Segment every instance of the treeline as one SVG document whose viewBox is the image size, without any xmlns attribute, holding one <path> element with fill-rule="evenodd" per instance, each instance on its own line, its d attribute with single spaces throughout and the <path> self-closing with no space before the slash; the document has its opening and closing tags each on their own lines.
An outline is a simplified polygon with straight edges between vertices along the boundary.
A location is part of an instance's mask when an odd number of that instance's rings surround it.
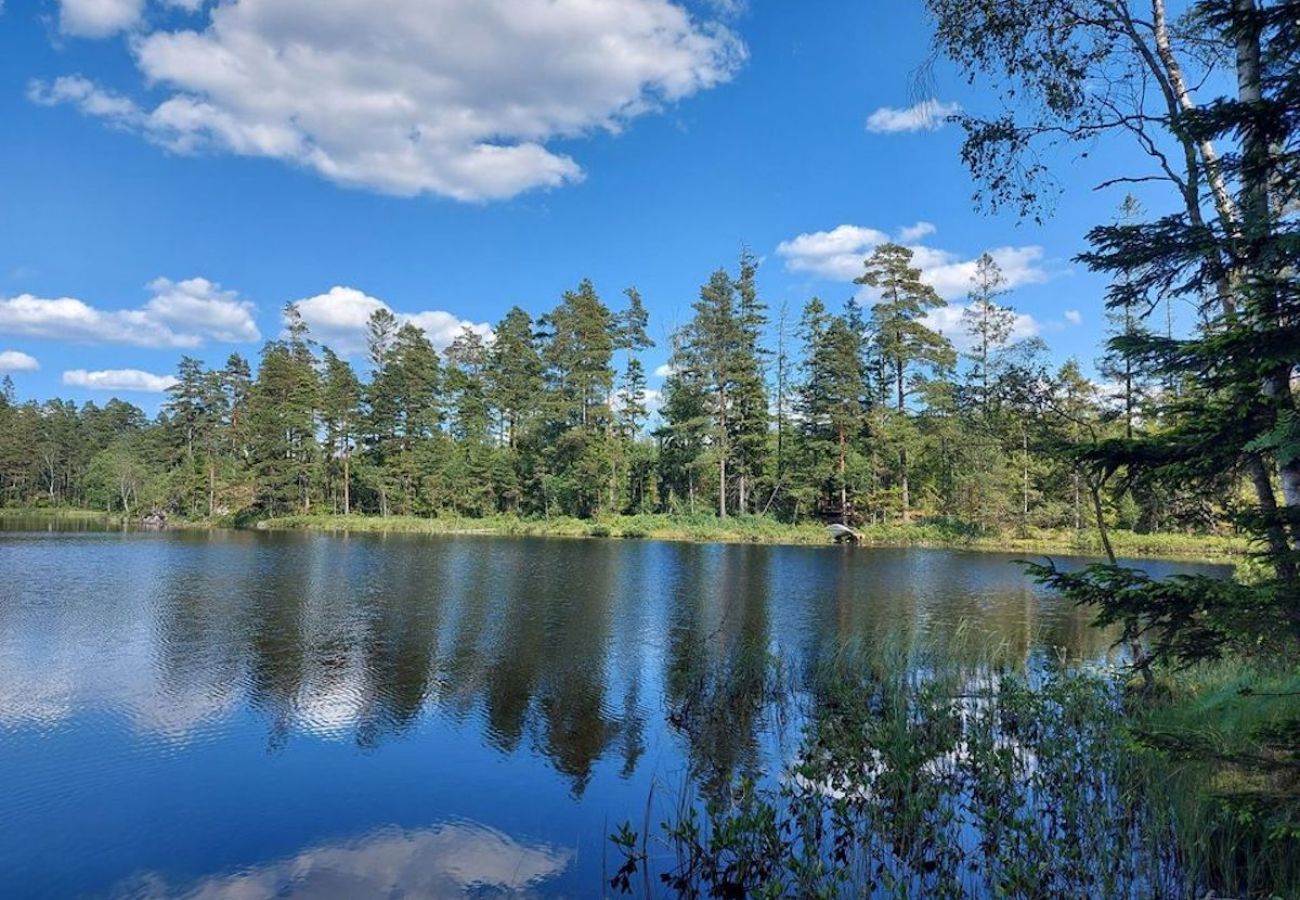
<svg viewBox="0 0 1300 900">
<path fill-rule="evenodd" d="M 672 332 L 669 366 L 656 414 L 641 356 L 653 345 L 641 296 L 630 287 L 613 307 L 585 280 L 540 318 L 513 307 L 487 338 L 467 328 L 441 353 L 420 329 L 381 309 L 369 321 L 364 371 L 314 339 L 295 306 L 286 306 L 283 338 L 266 343 L 256 370 L 237 353 L 218 369 L 183 357 L 165 405 L 153 420 L 129 403 L 18 402 L 9 383 L 0 399 L 0 482 L 4 505 L 82 506 L 135 515 L 152 509 L 194 518 L 317 513 L 597 516 L 639 512 L 764 514 L 788 521 L 816 519 L 879 523 L 941 517 L 986 527 L 1086 527 L 1099 508 L 1111 523 L 1146 531 L 1210 525 L 1220 514 L 1204 496 L 1180 496 L 1168 489 L 1109 491 L 1074 460 L 1071 448 L 1166 425 L 1144 413 L 1149 397 L 1177 386 L 1151 383 L 1114 350 L 1100 364 L 1117 389 L 1105 392 L 1084 376 L 1076 361 L 1049 368 L 1040 339 L 1018 339 L 1003 277 L 992 257 L 981 257 L 962 319 L 962 353 L 926 317 L 945 302 L 922 279 L 907 247 L 885 243 L 866 260 L 859 282 L 869 300 L 833 309 L 814 297 L 796 317 L 769 309 L 758 293 L 756 259 L 744 253 L 734 273 L 719 268 L 702 287 L 688 323 Z M 1120 334 L 1140 328 L 1136 317 L 1119 314 L 1113 324 Z"/>
</svg>

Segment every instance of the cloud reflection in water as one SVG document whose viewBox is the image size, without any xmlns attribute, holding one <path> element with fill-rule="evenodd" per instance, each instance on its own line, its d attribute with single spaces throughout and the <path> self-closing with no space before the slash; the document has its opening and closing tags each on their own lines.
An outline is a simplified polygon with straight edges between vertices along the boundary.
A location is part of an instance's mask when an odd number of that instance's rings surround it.
<svg viewBox="0 0 1300 900">
<path fill-rule="evenodd" d="M 531 897 L 539 884 L 565 871 L 574 855 L 570 849 L 539 843 L 523 843 L 489 827 L 467 822 L 454 822 L 419 830 L 383 829 L 353 840 L 310 848 L 285 858 L 232 873 L 207 877 L 189 886 L 171 885 L 159 874 L 149 874 L 133 880 L 118 896 L 149 900 L 180 896 L 192 900 L 260 900 L 264 898 L 310 898 L 314 900 L 364 900 L 368 898 L 451 898 L 481 895 Z"/>
</svg>

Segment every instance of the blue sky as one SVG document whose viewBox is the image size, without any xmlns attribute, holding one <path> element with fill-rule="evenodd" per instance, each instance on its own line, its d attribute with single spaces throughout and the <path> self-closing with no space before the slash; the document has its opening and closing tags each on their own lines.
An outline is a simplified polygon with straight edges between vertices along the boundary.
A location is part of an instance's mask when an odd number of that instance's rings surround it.
<svg viewBox="0 0 1300 900">
<path fill-rule="evenodd" d="M 850 281 L 873 242 L 893 238 L 912 244 L 940 291 L 959 304 L 970 264 L 984 250 L 997 250 L 1016 286 L 1008 299 L 1060 357 L 1095 358 L 1104 325 L 1099 282 L 1070 262 L 1089 226 L 1112 217 L 1121 196 L 1090 191 L 1111 156 L 1058 160 L 1069 181 L 1054 216 L 1042 226 L 975 211 L 955 127 L 917 127 L 949 104 L 980 110 L 993 100 L 940 65 L 920 92 L 913 75 L 928 55 L 928 31 L 919 4 L 624 0 L 224 0 L 4 0 L 0 34 L 0 368 L 9 370 L 21 397 L 128 398 L 152 410 L 181 353 L 219 365 L 232 350 L 255 359 L 262 340 L 279 334 L 281 305 L 299 299 L 322 338 L 344 350 L 361 346 L 358 324 L 378 302 L 415 319 L 440 343 L 462 323 L 491 325 L 514 303 L 537 315 L 553 306 L 562 291 L 588 276 L 611 305 L 632 284 L 645 296 L 658 346 L 648 354 L 649 370 L 664 362 L 666 330 L 685 319 L 700 284 L 718 265 L 732 266 L 743 243 L 762 258 L 761 291 L 774 311 L 787 302 L 793 317 L 813 293 L 836 305 L 854 293 Z"/>
</svg>

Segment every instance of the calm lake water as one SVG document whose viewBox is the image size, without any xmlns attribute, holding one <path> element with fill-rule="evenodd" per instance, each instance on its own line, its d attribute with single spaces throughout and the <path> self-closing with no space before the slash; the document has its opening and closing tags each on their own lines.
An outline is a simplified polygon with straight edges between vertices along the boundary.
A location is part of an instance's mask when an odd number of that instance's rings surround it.
<svg viewBox="0 0 1300 900">
<path fill-rule="evenodd" d="M 196 897 L 599 896 L 604 871 L 617 865 L 604 840 L 617 821 L 644 821 L 648 797 L 667 810 L 690 779 L 779 766 L 798 739 L 797 675 L 842 650 L 889 635 L 906 645 L 951 641 L 955 632 L 1018 657 L 1103 658 L 1109 642 L 1087 625 L 1089 616 L 1034 588 L 1008 556 L 950 551 L 702 545 L 629 541 L 23 530 L 11 521 L 0 537 L 0 889 L 4 897 Z M 1207 570 L 1186 564 L 1145 563 L 1152 572 Z"/>
</svg>

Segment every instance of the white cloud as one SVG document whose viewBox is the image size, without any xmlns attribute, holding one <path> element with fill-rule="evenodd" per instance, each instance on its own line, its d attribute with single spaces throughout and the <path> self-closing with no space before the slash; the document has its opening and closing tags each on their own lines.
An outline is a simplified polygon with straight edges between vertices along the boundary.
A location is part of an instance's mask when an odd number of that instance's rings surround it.
<svg viewBox="0 0 1300 900">
<path fill-rule="evenodd" d="M 874 228 L 845 224 L 828 231 L 804 233 L 777 246 L 777 254 L 785 259 L 786 268 L 794 272 L 805 272 L 830 281 L 851 282 L 864 272 L 864 261 L 875 247 L 889 240 L 889 234 Z M 927 236 L 935 232 L 933 224 L 921 222 L 900 230 L 898 237 L 913 253 L 913 265 L 922 270 L 922 280 L 934 287 L 945 298 L 964 297 L 969 290 L 976 267 L 977 257 L 964 257 L 952 252 L 916 243 L 917 235 Z M 1035 245 L 998 247 L 988 251 L 1001 268 L 1008 288 L 1047 281 L 1050 275 L 1043 267 L 1043 248 Z"/>
<path fill-rule="evenodd" d="M 1083 321 L 1083 317 L 1079 310 L 1066 310 L 1063 317 L 1070 325 L 1081 325 Z"/>
<path fill-rule="evenodd" d="M 0 352 L 0 372 L 12 372 L 35 371 L 40 368 L 37 359 L 21 351 L 7 350 Z"/>
<path fill-rule="evenodd" d="M 215 340 L 229 342 L 254 342 L 261 337 L 254 320 L 254 308 L 251 302 L 239 299 L 235 292 L 221 289 L 219 285 L 202 278 L 195 278 L 174 282 L 166 278 L 158 278 L 149 286 L 155 293 L 145 308 L 151 319 L 173 328 L 190 330 Z"/>
<path fill-rule="evenodd" d="M 968 308 L 968 304 L 950 304 L 941 308 L 929 311 L 925 317 L 925 325 L 945 335 L 959 351 L 965 351 L 973 347 L 973 339 L 967 332 L 962 322 L 962 314 Z M 1032 315 L 1016 312 L 1009 339 L 1015 341 L 1038 336 L 1042 329 L 1041 325 Z"/>
<path fill-rule="evenodd" d="M 434 194 L 470 201 L 506 198 L 534 188 L 556 187 L 584 177 L 577 161 L 546 148 L 549 141 L 620 129 L 630 120 L 728 81 L 745 59 L 745 45 L 721 23 L 697 21 L 680 3 L 660 0 L 354 0 L 231 0 L 209 7 L 204 29 L 159 30 L 139 36 L 130 44 L 144 81 L 169 93 L 156 107 L 148 108 L 76 77 L 31 85 L 28 96 L 40 104 L 69 103 L 178 152 L 213 151 L 272 158 L 301 165 L 332 181 L 403 196 Z"/>
<path fill-rule="evenodd" d="M 906 243 L 918 241 L 932 234 L 937 230 L 935 225 L 926 221 L 919 221 L 912 225 L 904 227 L 899 231 L 899 239 Z"/>
<path fill-rule="evenodd" d="M 146 123 L 147 118 L 134 102 L 120 95 L 99 88 L 92 82 L 80 75 L 60 77 L 49 83 L 33 80 L 27 85 L 27 97 L 30 102 L 44 106 L 52 106 L 65 103 L 75 106 L 85 114 L 104 118 L 116 125 L 125 126 L 139 126 Z"/>
<path fill-rule="evenodd" d="M 154 296 L 142 308 L 104 311 L 76 298 L 44 298 L 26 294 L 11 298 L 0 298 L 0 333 L 84 343 L 117 343 L 151 347 L 194 348 L 211 339 L 223 341 L 256 341 L 260 336 L 253 318 L 254 309 L 251 303 L 201 277 L 176 282 L 160 277 L 150 285 Z"/>
<path fill-rule="evenodd" d="M 922 280 L 934 287 L 940 295 L 949 298 L 964 296 L 970 289 L 977 265 L 977 258 L 965 258 L 950 252 L 912 244 L 913 264 L 922 270 Z M 1006 281 L 1006 288 L 1011 289 L 1048 280 L 1049 274 L 1042 266 L 1044 251 L 1039 245 L 1007 246 L 987 250 L 999 266 Z"/>
<path fill-rule="evenodd" d="M 491 326 L 486 323 L 475 323 L 461 319 L 450 313 L 443 311 L 427 311 L 408 315 L 399 314 L 399 318 L 410 321 L 425 332 L 432 344 L 437 348 L 442 349 L 452 343 L 466 327 L 488 340 L 494 336 Z"/>
<path fill-rule="evenodd" d="M 176 378 L 169 375 L 159 375 L 136 369 L 122 369 L 91 371 L 77 369 L 64 372 L 62 378 L 63 385 L 93 390 L 112 391 L 126 391 L 158 393 L 164 392 L 176 383 Z"/>
<path fill-rule="evenodd" d="M 75 36 L 93 38 L 105 37 L 134 25 L 140 19 L 145 4 L 144 0 L 60 0 L 59 28 L 63 33 Z"/>
<path fill-rule="evenodd" d="M 904 133 L 937 130 L 945 124 L 947 118 L 959 112 L 961 108 L 958 103 L 943 103 L 931 98 L 917 103 L 907 108 L 880 107 L 870 114 L 866 123 L 866 130 L 875 133 Z"/>
<path fill-rule="evenodd" d="M 658 415 L 662 408 L 664 401 L 664 396 L 661 390 L 653 389 L 646 389 L 643 400 L 643 404 L 647 412 L 648 417 L 653 417 Z"/>
<path fill-rule="evenodd" d="M 889 240 L 888 234 L 879 230 L 846 224 L 832 230 L 801 234 L 778 245 L 776 253 L 785 258 L 787 269 L 797 272 L 807 272 L 829 280 L 851 281 L 862 273 L 864 259 L 874 247 Z"/>
<path fill-rule="evenodd" d="M 663 363 L 655 369 L 653 374 L 657 377 L 662 378 L 666 378 L 674 374 L 674 369 L 669 363 Z"/>
<path fill-rule="evenodd" d="M 326 293 L 295 301 L 300 313 L 310 329 L 313 337 L 340 353 L 355 354 L 365 349 L 368 319 L 378 309 L 392 309 L 386 303 L 352 287 L 335 286 Z M 485 323 L 473 323 L 444 311 L 428 311 L 406 314 L 393 311 L 400 321 L 408 321 L 425 331 L 431 343 L 438 349 L 446 348 L 466 326 L 488 339 L 492 336 L 491 327 Z"/>
<path fill-rule="evenodd" d="M 704 0 L 707 6 L 720 15 L 733 18 L 738 17 L 746 13 L 749 7 L 749 0 Z"/>
</svg>

